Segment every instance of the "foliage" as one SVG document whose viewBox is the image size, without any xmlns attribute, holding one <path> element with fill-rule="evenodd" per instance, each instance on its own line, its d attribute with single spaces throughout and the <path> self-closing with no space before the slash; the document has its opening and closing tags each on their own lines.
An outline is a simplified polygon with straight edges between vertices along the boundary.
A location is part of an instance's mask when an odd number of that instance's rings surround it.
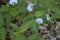
<svg viewBox="0 0 60 40">
<path fill-rule="evenodd" d="M 44 40 L 43 36 L 42 38 L 38 38 L 37 35 L 39 28 L 38 29 L 38 24 L 35 23 L 35 18 L 36 18 L 40 17 L 44 19 L 44 21 L 43 26 L 45 24 L 46 20 L 46 16 L 45 16 L 47 12 L 48 14 L 47 9 L 51 9 L 51 11 L 53 11 L 51 19 L 52 22 L 52 19 L 57 18 L 60 18 L 60 8 L 55 4 L 60 0 L 30 0 L 30 1 L 35 3 L 35 5 L 33 9 L 35 9 L 31 12 L 28 12 L 26 8 L 27 8 L 27 5 L 26 0 L 18 0 L 18 4 L 17 4 L 10 6 L 5 5 L 1 5 L 0 10 L 0 40 L 5 40 L 6 33 L 9 32 L 10 32 L 11 40 Z M 25 37 L 24 32 L 25 31 L 30 28 L 31 28 L 32 32 L 32 33 L 29 37 Z M 10 22 L 12 21 L 12 17 L 15 16 L 16 18 L 16 20 L 19 20 L 15 23 Z M 22 20 L 22 23 L 20 24 L 17 22 L 21 22 Z M 18 26 L 17 23 L 20 25 L 22 26 Z M 10 28 L 11 26 L 11 30 Z M 40 7 L 40 5 L 41 5 L 41 6 Z M 55 20 L 56 20 L 57 19 L 55 19 Z"/>
</svg>

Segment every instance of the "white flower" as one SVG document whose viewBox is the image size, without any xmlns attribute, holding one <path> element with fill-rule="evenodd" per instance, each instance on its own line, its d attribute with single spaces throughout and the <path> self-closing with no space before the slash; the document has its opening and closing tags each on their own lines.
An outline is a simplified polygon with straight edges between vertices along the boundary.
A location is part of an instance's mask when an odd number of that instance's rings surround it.
<svg viewBox="0 0 60 40">
<path fill-rule="evenodd" d="M 36 23 L 41 24 L 43 23 L 43 19 L 41 18 L 37 18 L 36 21 Z"/>
<path fill-rule="evenodd" d="M 49 22 L 50 19 L 49 14 L 46 14 L 46 18 Z"/>
<path fill-rule="evenodd" d="M 32 13 L 33 9 L 34 4 L 33 3 L 29 3 L 27 7 L 27 9 L 30 13 L 31 11 Z"/>
<path fill-rule="evenodd" d="M 11 4 L 15 3 L 17 4 L 17 0 L 10 0 L 9 3 L 9 4 L 13 5 Z"/>
</svg>

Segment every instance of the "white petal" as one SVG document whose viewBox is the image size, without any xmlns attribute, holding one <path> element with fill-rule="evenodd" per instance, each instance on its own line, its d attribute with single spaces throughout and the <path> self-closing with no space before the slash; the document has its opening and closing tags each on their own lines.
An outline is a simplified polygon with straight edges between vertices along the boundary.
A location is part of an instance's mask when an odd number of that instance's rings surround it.
<svg viewBox="0 0 60 40">
<path fill-rule="evenodd" d="M 33 3 L 29 3 L 28 7 L 27 5 L 27 9 L 29 12 L 33 11 L 33 8 L 34 4 Z"/>
<path fill-rule="evenodd" d="M 46 18 L 49 22 L 50 19 L 49 14 L 46 14 Z"/>
<path fill-rule="evenodd" d="M 50 17 L 46 17 L 46 18 L 49 22 L 50 18 Z"/>
<path fill-rule="evenodd" d="M 12 5 L 14 2 L 17 4 L 17 0 L 10 0 L 9 3 L 10 4 Z"/>
<path fill-rule="evenodd" d="M 46 16 L 49 16 L 49 14 L 46 14 Z"/>
<path fill-rule="evenodd" d="M 36 23 L 41 24 L 43 23 L 43 19 L 41 18 L 37 18 L 36 21 Z"/>
</svg>

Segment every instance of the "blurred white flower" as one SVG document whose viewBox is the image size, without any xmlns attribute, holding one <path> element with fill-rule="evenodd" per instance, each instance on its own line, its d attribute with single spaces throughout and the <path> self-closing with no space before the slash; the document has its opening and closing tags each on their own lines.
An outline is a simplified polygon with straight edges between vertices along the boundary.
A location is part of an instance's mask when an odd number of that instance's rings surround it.
<svg viewBox="0 0 60 40">
<path fill-rule="evenodd" d="M 50 19 L 49 14 L 46 14 L 46 18 L 49 22 Z"/>
<path fill-rule="evenodd" d="M 41 24 L 43 23 L 43 19 L 41 18 L 37 18 L 36 21 L 36 23 Z"/>
<path fill-rule="evenodd" d="M 17 4 L 17 0 L 10 0 L 9 3 L 9 4 L 13 5 L 11 4 L 15 3 Z"/>
<path fill-rule="evenodd" d="M 30 13 L 31 11 L 32 13 L 33 9 L 34 4 L 30 2 L 27 7 L 27 9 Z"/>
</svg>

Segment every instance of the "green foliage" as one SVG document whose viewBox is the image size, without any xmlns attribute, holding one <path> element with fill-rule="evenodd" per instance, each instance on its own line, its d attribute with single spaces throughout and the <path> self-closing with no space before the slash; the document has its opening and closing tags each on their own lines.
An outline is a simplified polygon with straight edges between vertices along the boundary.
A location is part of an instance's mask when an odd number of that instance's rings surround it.
<svg viewBox="0 0 60 40">
<path fill-rule="evenodd" d="M 52 17 L 50 17 L 51 19 L 50 21 L 53 21 L 54 18 L 60 18 L 60 10 L 59 7 L 56 5 L 56 2 L 58 2 L 59 0 L 30 0 L 31 2 L 35 3 L 34 8 L 33 8 L 34 10 L 32 12 L 29 12 L 27 11 L 27 3 L 25 5 L 24 2 L 26 2 L 26 0 L 18 0 L 18 4 L 16 4 L 15 6 L 12 5 L 13 6 L 1 5 L 1 7 L 0 7 L 0 40 L 5 40 L 5 35 L 6 35 L 7 29 L 10 32 L 10 35 L 12 37 L 12 40 L 46 40 L 43 37 L 40 37 L 38 39 L 37 34 L 38 34 L 38 30 L 40 29 L 38 28 L 38 24 L 35 23 L 35 18 L 37 18 L 40 17 L 44 19 L 44 22 L 43 25 L 45 25 L 45 22 L 46 22 L 46 14 L 48 10 L 47 9 L 51 9 L 51 11 L 53 11 L 53 13 L 52 13 Z M 25 37 L 25 35 L 24 35 L 24 31 L 26 31 L 27 29 L 31 28 L 32 31 L 32 34 L 29 37 Z M 15 23 L 10 22 L 12 21 L 12 18 L 13 16 L 16 16 L 16 20 L 18 21 Z M 18 26 L 17 23 L 20 25 L 18 22 L 21 22 L 22 21 L 21 26 Z M 8 28 L 13 27 L 11 29 Z M 7 27 L 5 28 L 5 26 Z M 17 16 L 19 16 L 17 17 Z M 34 17 L 36 17 L 34 18 Z M 57 20 L 55 19 L 55 20 Z"/>
<path fill-rule="evenodd" d="M 20 29 L 19 33 L 23 32 L 29 28 L 30 28 L 34 25 L 31 24 L 34 22 L 34 18 L 33 20 L 28 21 L 21 26 Z"/>
<path fill-rule="evenodd" d="M 26 39 L 28 40 L 35 40 L 36 38 L 36 34 L 35 34 L 31 35 L 31 36 Z"/>
<path fill-rule="evenodd" d="M 42 37 L 38 37 L 40 38 L 36 38 L 36 40 L 46 40 Z"/>
<path fill-rule="evenodd" d="M 23 34 L 19 34 L 19 35 L 14 37 L 14 40 L 26 40 L 25 36 Z"/>
<path fill-rule="evenodd" d="M 2 27 L 0 27 L 0 39 L 5 40 L 6 29 Z"/>
<path fill-rule="evenodd" d="M 3 17 L 0 13 L 0 27 L 2 27 L 3 23 Z"/>
<path fill-rule="evenodd" d="M 36 11 L 35 16 L 37 17 L 41 17 L 45 16 L 46 12 L 47 11 L 41 10 L 40 11 Z"/>
</svg>

